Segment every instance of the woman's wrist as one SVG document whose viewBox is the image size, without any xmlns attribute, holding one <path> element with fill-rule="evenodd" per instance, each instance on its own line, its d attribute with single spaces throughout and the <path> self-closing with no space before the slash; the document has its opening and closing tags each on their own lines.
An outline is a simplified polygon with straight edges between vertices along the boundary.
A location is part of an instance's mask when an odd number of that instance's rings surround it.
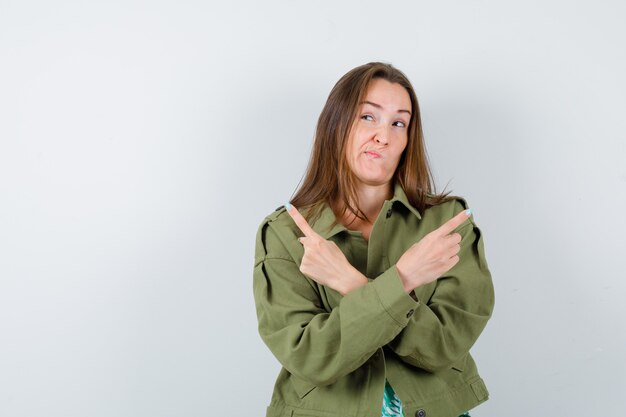
<svg viewBox="0 0 626 417">
<path fill-rule="evenodd" d="M 347 278 L 341 281 L 345 283 L 339 292 L 343 297 L 353 290 L 362 286 L 369 282 L 366 276 L 352 266 L 350 272 L 346 276 Z"/>
<path fill-rule="evenodd" d="M 411 282 L 411 281 L 403 271 L 401 266 L 398 264 L 401 262 L 397 262 L 395 266 L 405 291 L 409 294 L 419 285 L 415 285 L 415 283 Z"/>
</svg>

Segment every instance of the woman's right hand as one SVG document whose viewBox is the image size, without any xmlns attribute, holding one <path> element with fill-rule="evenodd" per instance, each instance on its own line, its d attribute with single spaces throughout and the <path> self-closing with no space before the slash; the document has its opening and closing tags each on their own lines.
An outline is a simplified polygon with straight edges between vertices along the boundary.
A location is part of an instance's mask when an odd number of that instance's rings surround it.
<svg viewBox="0 0 626 417">
<path fill-rule="evenodd" d="M 320 284 L 329 287 L 343 295 L 345 295 L 352 290 L 368 283 L 367 278 L 349 263 L 344 254 L 334 241 L 325 239 L 312 229 L 306 220 L 295 207 L 288 203 L 285 205 L 288 213 L 305 236 L 297 238 L 304 248 L 304 254 L 299 269 L 305 275 Z"/>
<path fill-rule="evenodd" d="M 470 217 L 466 209 L 458 214 L 438 228 L 424 236 L 421 240 L 411 246 L 397 261 L 396 267 L 404 285 L 405 291 L 409 293 L 416 288 L 434 281 L 440 277 L 454 266 L 459 260 L 458 253 L 460 249 L 461 234 L 457 233 L 450 233 Z"/>
</svg>

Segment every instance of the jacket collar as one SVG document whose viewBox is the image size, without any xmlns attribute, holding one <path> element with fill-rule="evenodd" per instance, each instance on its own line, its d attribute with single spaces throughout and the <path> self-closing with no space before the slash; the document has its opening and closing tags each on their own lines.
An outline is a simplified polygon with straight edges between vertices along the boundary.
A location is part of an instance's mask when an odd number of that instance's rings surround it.
<svg viewBox="0 0 626 417">
<path fill-rule="evenodd" d="M 336 224 L 332 229 L 328 229 L 336 217 L 330 206 L 324 203 L 324 207 L 318 219 L 310 225 L 317 233 L 325 239 L 327 239 L 342 231 L 349 231 L 346 227 L 340 223 Z M 409 202 L 405 192 L 400 185 L 398 181 L 396 181 L 394 187 L 394 194 L 389 204 L 391 208 L 396 201 L 403 205 L 420 220 L 422 217 L 418 210 L 412 206 Z M 385 204 L 383 206 L 383 211 L 385 208 L 388 200 L 385 200 Z"/>
</svg>

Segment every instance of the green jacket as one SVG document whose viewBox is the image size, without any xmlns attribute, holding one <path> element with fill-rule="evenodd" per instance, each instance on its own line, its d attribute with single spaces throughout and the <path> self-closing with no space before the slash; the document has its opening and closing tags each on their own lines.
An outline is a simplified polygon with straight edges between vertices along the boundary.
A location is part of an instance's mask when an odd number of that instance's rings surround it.
<svg viewBox="0 0 626 417">
<path fill-rule="evenodd" d="M 386 200 L 370 234 L 366 259 L 358 259 L 350 249 L 357 244 L 366 244 L 360 232 L 347 230 L 341 223 L 327 231 L 335 216 L 329 206 L 325 207 L 321 217 L 310 226 L 324 238 L 333 240 L 351 263 L 368 278 L 369 283 L 352 291 L 345 296 L 305 276 L 298 268 L 305 250 L 297 239 L 302 233 L 282 206 L 264 218 L 257 231 L 253 276 L 253 289 L 260 337 L 283 366 L 275 382 L 271 401 L 266 411 L 266 417 L 380 417 L 386 378 L 401 399 L 407 417 L 456 417 L 488 399 L 488 391 L 469 352 L 491 316 L 494 305 L 494 291 L 490 272 L 486 261 L 482 236 L 472 217 L 455 230 L 462 235 L 459 262 L 435 282 L 416 288 L 410 295 L 404 291 L 395 263 L 410 246 L 468 206 L 461 196 L 425 210 L 423 214 L 410 205 L 402 188 L 396 183 L 393 199 Z"/>
</svg>

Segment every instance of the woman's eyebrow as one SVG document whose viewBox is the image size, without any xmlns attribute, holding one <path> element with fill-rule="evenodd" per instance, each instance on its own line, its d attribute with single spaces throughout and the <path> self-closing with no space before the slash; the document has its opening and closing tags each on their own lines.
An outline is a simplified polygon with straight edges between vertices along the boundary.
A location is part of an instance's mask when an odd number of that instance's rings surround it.
<svg viewBox="0 0 626 417">
<path fill-rule="evenodd" d="M 384 108 L 380 105 L 376 103 L 369 101 L 363 101 L 358 104 L 368 104 L 380 109 L 382 109 Z M 411 112 L 409 110 L 401 109 L 397 111 L 399 113 L 404 112 L 409 114 L 410 116 Z"/>
</svg>

